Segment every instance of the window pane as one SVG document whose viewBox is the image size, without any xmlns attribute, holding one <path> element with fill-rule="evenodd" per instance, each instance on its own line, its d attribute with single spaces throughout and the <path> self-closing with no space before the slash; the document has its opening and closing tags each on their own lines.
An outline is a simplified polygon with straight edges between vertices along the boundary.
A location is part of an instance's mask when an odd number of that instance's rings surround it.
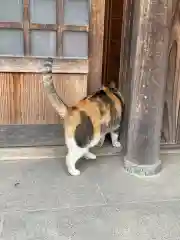
<svg viewBox="0 0 180 240">
<path fill-rule="evenodd" d="M 64 20 L 65 24 L 74 25 L 88 25 L 89 21 L 89 9 L 88 0 L 65 0 L 64 7 Z"/>
<path fill-rule="evenodd" d="M 81 58 L 87 58 L 88 56 L 88 33 L 86 32 L 64 31 L 66 32 L 63 32 L 63 55 L 64 57 Z"/>
<path fill-rule="evenodd" d="M 13 55 L 17 56 L 22 55 L 20 56 L 24 55 L 23 35 L 23 32 L 20 30 L 2 30 L 1 28 L 0 33 L 0 55 Z"/>
<path fill-rule="evenodd" d="M 0 22 L 21 22 L 23 18 L 23 0 L 0 0 Z"/>
<path fill-rule="evenodd" d="M 50 31 L 41 31 L 35 30 L 31 32 L 31 45 L 32 53 L 30 53 L 34 56 L 56 56 L 56 32 Z"/>
<path fill-rule="evenodd" d="M 41 24 L 55 24 L 56 22 L 56 0 L 30 0 L 30 6 L 31 22 Z"/>
</svg>

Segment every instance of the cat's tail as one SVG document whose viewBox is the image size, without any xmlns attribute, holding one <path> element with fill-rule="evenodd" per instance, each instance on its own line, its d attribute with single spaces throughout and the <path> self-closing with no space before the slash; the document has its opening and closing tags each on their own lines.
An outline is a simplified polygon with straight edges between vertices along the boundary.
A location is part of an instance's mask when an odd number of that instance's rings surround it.
<svg viewBox="0 0 180 240">
<path fill-rule="evenodd" d="M 55 88 L 53 81 L 52 71 L 53 59 L 51 58 L 49 58 L 45 61 L 44 65 L 43 72 L 42 71 L 43 75 L 42 81 L 45 89 L 47 93 L 49 99 L 53 107 L 63 120 L 67 112 L 67 107 L 62 100 L 58 95 Z"/>
</svg>

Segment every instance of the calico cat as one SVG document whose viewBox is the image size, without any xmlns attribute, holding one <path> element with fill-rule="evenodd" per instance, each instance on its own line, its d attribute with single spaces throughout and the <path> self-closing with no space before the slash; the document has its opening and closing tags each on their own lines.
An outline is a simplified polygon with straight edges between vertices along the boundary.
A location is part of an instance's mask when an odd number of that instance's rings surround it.
<svg viewBox="0 0 180 240">
<path fill-rule="evenodd" d="M 56 91 L 53 83 L 52 74 L 52 69 L 53 61 L 50 57 L 44 62 L 43 79 L 43 84 L 46 90 L 49 99 L 52 105 L 58 113 L 63 121 L 64 128 L 65 134 L 65 142 L 68 149 L 68 153 L 66 157 L 66 163 L 69 173 L 74 176 L 80 175 L 80 171 L 75 167 L 76 162 L 82 157 L 89 159 L 96 159 L 96 155 L 95 155 L 88 150 L 93 147 L 99 143 L 100 147 L 103 144 L 106 134 L 110 133 L 112 141 L 112 145 L 115 147 L 121 147 L 121 144 L 118 140 L 118 131 L 121 122 L 124 109 L 124 102 L 120 93 L 117 89 L 110 87 L 103 87 L 98 91 L 94 94 L 83 99 L 78 102 L 75 106 L 71 107 L 66 106 L 66 105 L 58 95 Z"/>
</svg>

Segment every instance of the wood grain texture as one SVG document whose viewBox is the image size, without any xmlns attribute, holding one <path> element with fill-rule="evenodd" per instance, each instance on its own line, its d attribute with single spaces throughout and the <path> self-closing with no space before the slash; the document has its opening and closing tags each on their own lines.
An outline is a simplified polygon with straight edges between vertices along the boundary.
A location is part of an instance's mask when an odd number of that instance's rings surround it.
<svg viewBox="0 0 180 240">
<path fill-rule="evenodd" d="M 62 25 L 62 26 L 55 24 L 44 24 L 30 23 L 29 27 L 31 31 L 32 30 L 51 31 L 58 31 L 60 29 L 63 31 L 83 31 L 88 32 L 89 30 L 89 26 L 87 25 L 83 26 L 71 25 Z M 11 24 L 10 27 L 7 23 L 7 26 L 9 26 L 10 29 Z M 15 28 L 14 24 L 13 27 L 14 28 Z M 20 25 L 16 25 L 19 26 L 20 28 Z"/>
<path fill-rule="evenodd" d="M 8 72 L 36 73 L 40 73 L 42 72 L 45 58 L 31 57 L 23 57 L 25 58 L 17 57 L 2 57 L 1 55 L 0 60 L 0 72 Z M 56 58 L 58 59 L 54 59 L 53 69 L 53 73 L 72 73 L 87 74 L 89 70 L 88 63 L 88 59 L 68 59 Z"/>
<path fill-rule="evenodd" d="M 24 32 L 23 30 L 24 40 L 24 54 L 25 56 L 29 56 L 31 51 L 31 46 L 29 33 L 30 19 L 30 12 L 29 8 L 30 4 L 29 0 L 24 0 L 23 13 L 23 28 Z"/>
<path fill-rule="evenodd" d="M 121 135 L 122 137 L 121 141 L 126 152 L 127 146 L 128 122 L 129 116 L 129 111 L 131 104 L 131 83 L 132 67 L 130 63 L 131 43 L 132 36 L 133 22 L 133 14 L 135 1 L 133 0 L 124 0 L 123 7 L 122 27 L 121 36 L 121 43 L 120 56 L 119 77 L 119 88 L 124 96 L 124 100 L 126 105 L 124 118 L 125 118 L 123 129 L 123 131 Z"/>
<path fill-rule="evenodd" d="M 120 58 L 119 80 L 119 87 L 124 91 L 125 95 L 129 95 L 129 91 L 126 87 L 131 84 L 128 83 L 129 76 L 131 75 L 131 71 L 132 69 L 130 65 L 130 57 L 131 45 L 132 31 L 133 17 L 134 3 L 136 3 L 132 0 L 124 0 L 123 7 L 122 27 L 121 41 Z"/>
<path fill-rule="evenodd" d="M 62 125 L 58 124 L 40 124 L 18 125 L 7 125 L 3 124 L 5 125 L 0 125 L 0 148 L 13 147 L 28 147 L 35 146 L 33 147 L 44 146 L 54 146 L 59 145 L 63 146 L 65 145 L 64 138 L 64 130 Z"/>
<path fill-rule="evenodd" d="M 15 22 L 0 22 L 0 29 L 23 29 L 23 23 Z"/>
<path fill-rule="evenodd" d="M 14 97 L 14 92 L 13 79 L 12 74 L 8 74 L 0 73 L 0 124 L 9 124 L 15 120 L 14 117 L 13 101 Z"/>
<path fill-rule="evenodd" d="M 62 42 L 62 25 L 64 21 L 64 1 L 62 0 L 56 0 L 56 24 L 58 24 L 58 26 L 56 34 L 56 52 L 57 56 L 62 56 L 62 47 L 63 49 Z"/>
<path fill-rule="evenodd" d="M 108 62 L 109 58 L 108 58 L 110 42 L 110 30 L 109 32 L 111 21 L 111 17 L 112 1 L 108 0 L 105 0 L 105 9 L 104 30 L 104 35 L 103 52 L 103 57 L 102 74 L 102 84 L 106 85 L 105 84 L 107 81 L 107 70 Z"/>
<path fill-rule="evenodd" d="M 155 165 L 159 166 L 159 139 L 161 131 L 163 107 L 164 93 L 166 78 L 168 51 L 168 42 L 169 38 L 168 23 L 168 0 L 161 1 L 147 0 L 136 0 L 133 11 L 133 21 L 130 56 L 130 67 L 132 67 L 132 73 L 130 77 L 131 81 L 131 89 L 130 93 L 131 97 L 130 114 L 129 119 L 128 134 L 127 153 L 125 159 L 127 170 L 137 171 L 141 171 L 141 169 L 132 168 L 141 164 L 142 168 L 142 174 L 145 174 L 143 167 L 145 165 Z M 154 175 L 158 168 L 154 168 L 153 171 Z M 148 169 L 146 174 L 150 174 Z M 136 174 L 141 174 L 137 172 Z"/>
<path fill-rule="evenodd" d="M 1 107 L 0 124 L 48 124 L 59 123 L 59 118 L 49 102 L 41 82 L 42 74 L 21 74 L 15 73 L 11 74 L 5 73 L 7 74 L 1 74 L 0 83 L 1 83 L 0 90 L 0 95 L 2 100 Z M 55 85 L 59 94 L 67 105 L 74 105 L 78 101 L 86 96 L 87 92 L 87 75 L 81 75 L 55 74 L 54 79 Z"/>
<path fill-rule="evenodd" d="M 104 24 L 105 4 L 105 0 L 92 0 L 91 3 L 91 13 L 89 31 L 90 32 L 89 37 L 89 66 L 88 87 L 88 93 L 92 93 L 96 91 L 101 87 L 102 83 L 101 76 L 102 78 L 102 70 L 103 52 L 103 48 L 104 28 Z"/>
<path fill-rule="evenodd" d="M 180 33 L 180 17 L 179 19 L 180 11 L 180 0 L 171 0 L 169 4 L 169 14 L 170 18 L 169 22 L 170 32 L 169 53 L 168 60 L 168 68 L 166 84 L 165 97 L 164 111 L 163 118 L 163 129 L 162 129 L 164 137 L 165 142 L 171 144 L 175 144 L 180 143 L 180 37 L 179 39 Z"/>
</svg>

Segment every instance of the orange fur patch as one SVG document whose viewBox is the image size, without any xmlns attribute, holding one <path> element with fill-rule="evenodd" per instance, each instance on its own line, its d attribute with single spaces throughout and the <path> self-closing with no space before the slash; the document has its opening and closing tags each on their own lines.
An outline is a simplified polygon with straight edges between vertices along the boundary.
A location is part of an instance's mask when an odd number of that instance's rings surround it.
<svg viewBox="0 0 180 240">
<path fill-rule="evenodd" d="M 67 115 L 64 120 L 65 129 L 66 135 L 69 139 L 70 138 L 74 137 L 75 131 L 77 126 L 81 123 L 80 112 L 80 111 L 84 111 L 86 114 L 91 120 L 93 125 L 94 131 L 94 137 L 99 136 L 100 136 L 101 132 L 101 125 L 103 124 L 107 125 L 110 123 L 111 119 L 116 117 L 117 115 L 121 118 L 122 105 L 121 101 L 106 87 L 104 87 L 103 90 L 107 96 L 112 102 L 112 106 L 106 102 L 102 99 L 100 95 L 96 97 L 94 97 L 94 95 L 88 97 L 80 101 L 77 105 L 73 107 L 68 109 L 68 111 Z"/>
</svg>

